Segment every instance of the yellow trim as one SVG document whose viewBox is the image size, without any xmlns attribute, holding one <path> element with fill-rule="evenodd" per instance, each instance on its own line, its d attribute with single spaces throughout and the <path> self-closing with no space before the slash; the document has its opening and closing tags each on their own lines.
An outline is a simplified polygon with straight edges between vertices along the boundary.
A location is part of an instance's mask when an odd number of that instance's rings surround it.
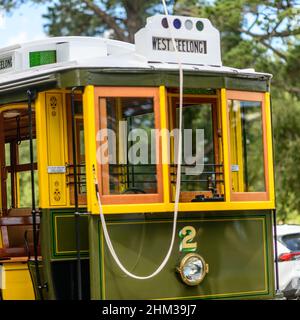
<svg viewBox="0 0 300 320">
<path fill-rule="evenodd" d="M 66 141 L 65 125 L 66 121 L 65 112 L 64 95 L 58 91 L 57 93 L 46 93 L 46 111 L 47 119 L 46 121 L 47 125 L 46 129 L 47 135 L 47 144 L 48 166 L 65 166 L 66 162 L 66 148 L 67 144 Z M 49 197 L 50 205 L 54 207 L 59 206 L 67 206 L 67 199 L 66 178 L 66 174 L 57 173 L 48 175 L 49 187 Z"/>
<path fill-rule="evenodd" d="M 231 160 L 231 164 L 235 164 L 239 166 L 239 171 L 235 172 L 231 172 L 232 180 L 232 186 L 235 192 L 244 192 L 244 175 L 243 152 L 242 129 L 241 109 L 240 104 L 238 108 L 235 113 L 228 109 L 229 116 L 230 138 L 229 144 L 230 142 Z M 231 125 L 232 122 L 236 125 Z M 233 100 L 230 101 L 234 104 Z"/>
<path fill-rule="evenodd" d="M 40 207 L 45 208 L 49 208 L 49 184 L 47 171 L 48 155 L 47 150 L 46 117 L 46 108 L 45 104 L 46 96 L 45 92 L 39 93 L 35 102 L 35 106 L 36 108 L 35 112 L 36 120 L 36 132 L 37 154 L 38 172 L 39 194 L 39 203 Z"/>
<path fill-rule="evenodd" d="M 250 291 L 239 292 L 233 293 L 226 293 L 206 295 L 192 296 L 177 297 L 167 298 L 158 298 L 153 300 L 169 300 L 182 299 L 211 297 L 218 296 L 222 297 L 231 296 L 237 296 L 247 294 L 253 294 L 268 293 L 268 289 L 267 258 L 266 245 L 263 246 L 264 266 L 264 273 L 265 283 L 264 281 L 265 288 L 264 290 Z M 187 220 L 183 220 L 179 223 L 205 222 L 212 222 L 233 221 L 239 221 L 243 220 L 250 221 L 262 221 L 263 234 L 264 244 L 266 244 L 265 222 L 265 218 L 234 218 L 230 219 L 207 219 Z M 102 290 L 103 295 L 102 298 L 105 299 L 105 289 L 106 285 L 105 278 L 105 270 L 104 266 L 105 262 L 103 234 L 103 230 L 99 228 L 101 240 L 101 251 L 102 255 L 101 260 L 101 268 L 102 266 L 101 274 L 102 280 L 101 278 Z M 135 221 L 131 222 L 127 222 L 107 223 L 107 225 L 120 225 L 137 224 L 141 224 L 146 223 L 150 224 L 173 223 L 170 221 L 160 220 L 162 221 L 153 221 L 137 222 Z"/>
<path fill-rule="evenodd" d="M 267 92 L 266 94 L 265 92 L 265 103 L 266 123 L 267 144 L 268 163 L 269 177 L 269 196 L 271 201 L 275 202 L 275 192 L 274 177 L 273 156 L 273 147 L 272 145 L 273 139 L 272 140 L 271 116 L 270 95 L 271 94 Z"/>
<path fill-rule="evenodd" d="M 240 201 L 230 202 L 229 161 L 229 150 L 227 112 L 227 106 L 226 89 L 221 89 L 220 93 L 221 101 L 219 101 L 221 108 L 222 134 L 223 142 L 222 146 L 224 167 L 225 195 L 225 202 L 191 203 L 179 203 L 179 211 L 203 211 L 252 210 L 275 209 L 274 199 L 267 201 Z M 87 175 L 88 210 L 94 214 L 99 214 L 99 210 L 95 193 L 94 184 L 94 179 L 92 166 L 94 165 L 97 171 L 96 160 L 95 122 L 94 115 L 94 86 L 87 86 L 84 95 L 84 112 L 86 148 L 87 157 L 86 161 L 87 165 L 86 169 Z M 164 203 L 138 204 L 103 205 L 103 212 L 107 214 L 132 213 L 155 212 L 174 212 L 174 203 L 169 202 L 170 197 L 168 165 L 163 164 Z M 160 109 L 161 125 L 162 129 L 168 128 L 168 120 L 166 116 L 166 90 L 164 86 L 160 86 Z M 164 161 L 167 154 L 166 132 L 162 132 L 162 154 Z"/>
<path fill-rule="evenodd" d="M 170 202 L 169 169 L 169 164 L 168 166 L 169 161 L 168 157 L 170 148 L 169 146 L 167 130 L 168 130 L 167 107 L 167 94 L 166 89 L 164 86 L 160 86 L 159 90 L 160 98 L 160 109 L 161 131 L 161 143 L 162 147 L 160 152 L 162 152 L 162 165 L 163 183 L 164 203 L 167 204 Z"/>
<path fill-rule="evenodd" d="M 189 203 L 179 203 L 179 211 L 189 211 L 193 212 L 206 211 L 220 211 L 243 210 L 261 210 L 268 209 L 270 210 L 275 208 L 275 205 L 273 201 L 263 201 L 259 202 L 251 201 L 242 201 L 240 202 L 237 201 L 233 202 L 217 202 L 195 203 L 197 202 Z M 115 205 L 103 205 L 103 210 L 104 214 L 136 213 L 153 212 L 167 212 L 174 213 L 174 203 L 165 204 L 156 203 L 151 204 L 137 204 Z M 99 215 L 99 212 L 94 213 Z"/>
<path fill-rule="evenodd" d="M 83 98 L 84 131 L 85 138 L 86 158 L 86 171 L 87 191 L 87 195 L 88 211 L 99 215 L 99 211 L 95 189 L 95 184 L 94 180 L 97 175 L 96 152 L 96 140 L 95 117 L 95 105 L 94 90 L 94 86 L 87 86 L 84 91 Z"/>
<path fill-rule="evenodd" d="M 221 109 L 222 127 L 223 149 L 223 169 L 224 175 L 225 197 L 225 204 L 226 202 L 225 210 L 229 210 L 226 207 L 230 205 L 229 200 L 230 202 L 230 185 L 231 187 L 229 176 L 229 172 L 230 168 L 229 163 L 229 150 L 228 131 L 227 110 L 227 106 L 226 89 L 222 87 L 221 92 Z"/>
</svg>

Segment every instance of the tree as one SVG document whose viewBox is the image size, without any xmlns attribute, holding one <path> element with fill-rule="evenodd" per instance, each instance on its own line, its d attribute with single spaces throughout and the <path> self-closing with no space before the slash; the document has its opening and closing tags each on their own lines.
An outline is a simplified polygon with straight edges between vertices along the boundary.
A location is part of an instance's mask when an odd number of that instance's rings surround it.
<svg viewBox="0 0 300 320">
<path fill-rule="evenodd" d="M 129 42 L 134 42 L 134 34 L 145 25 L 146 18 L 158 12 L 163 12 L 163 8 L 161 0 L 91 0 L 61 0 L 57 1 L 39 0 L 31 0 L 31 2 L 39 4 L 47 5 L 48 11 L 44 17 L 47 21 L 45 29 L 48 34 L 54 36 L 67 36 L 71 35 L 84 36 L 89 36 L 102 35 L 106 32 L 109 37 L 119 40 Z M 5 10 L 10 11 L 26 2 L 25 0 L 1 0 L 0 4 Z M 166 1 L 171 12 L 176 0 Z"/>
</svg>

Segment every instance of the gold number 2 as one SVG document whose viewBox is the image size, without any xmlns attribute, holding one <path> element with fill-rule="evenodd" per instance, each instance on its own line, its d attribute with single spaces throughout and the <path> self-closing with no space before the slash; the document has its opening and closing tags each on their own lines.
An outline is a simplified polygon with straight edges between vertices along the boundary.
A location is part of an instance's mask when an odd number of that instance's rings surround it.
<svg viewBox="0 0 300 320">
<path fill-rule="evenodd" d="M 181 229 L 179 233 L 179 237 L 182 239 L 180 243 L 180 249 L 179 247 L 180 252 L 192 252 L 196 251 L 197 247 L 197 242 L 193 242 L 193 238 L 194 239 L 196 235 L 196 231 L 194 227 L 191 226 L 187 226 L 182 229 Z"/>
</svg>

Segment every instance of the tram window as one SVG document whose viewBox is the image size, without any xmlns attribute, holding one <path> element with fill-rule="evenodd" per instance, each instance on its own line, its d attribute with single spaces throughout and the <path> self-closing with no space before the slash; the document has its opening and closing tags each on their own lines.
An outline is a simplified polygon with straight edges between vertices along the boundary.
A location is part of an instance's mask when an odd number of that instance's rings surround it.
<svg viewBox="0 0 300 320">
<path fill-rule="evenodd" d="M 106 197 L 110 197 L 109 203 L 129 203 L 160 202 L 162 193 L 161 178 L 161 164 L 158 159 L 159 155 L 157 152 L 160 142 L 160 138 L 156 137 L 155 129 L 159 129 L 158 113 L 158 96 L 128 96 L 128 91 L 123 98 L 119 96 L 99 97 L 99 106 L 96 116 L 98 120 L 96 124 L 99 130 L 97 137 L 98 144 L 97 149 L 97 159 L 101 172 L 101 191 L 105 204 Z M 153 94 L 154 90 L 149 88 L 148 92 Z"/>
<path fill-rule="evenodd" d="M 32 204 L 32 200 L 31 185 L 31 173 L 32 172 L 28 171 L 26 172 L 22 172 L 18 173 L 18 208 L 30 208 Z M 38 191 L 38 189 L 36 186 L 35 191 L 35 205 L 38 206 L 38 200 L 39 196 Z M 35 185 L 37 186 L 38 184 L 38 175 L 36 170 L 35 173 L 35 177 L 34 175 L 35 181 Z"/>
<path fill-rule="evenodd" d="M 17 212 L 10 209 L 28 209 L 32 206 L 31 187 L 31 173 L 29 133 L 28 120 L 28 114 L 26 106 L 23 108 L 9 109 L 1 113 L 2 119 L 2 141 L 3 145 L 1 148 L 4 152 L 4 155 L 0 158 L 2 171 L 1 180 L 1 188 L 2 192 L 1 196 L 2 208 L 4 214 L 18 214 L 22 211 Z M 35 178 L 35 195 L 36 205 L 37 207 L 39 202 L 38 187 L 38 179 L 36 157 L 36 142 L 34 138 L 33 143 Z M 30 214 L 30 210 L 26 210 L 21 213 L 25 212 Z M 35 127 L 34 125 L 33 130 L 35 136 Z"/>
<path fill-rule="evenodd" d="M 28 140 L 24 140 L 18 145 L 19 163 L 17 163 L 21 165 L 24 164 L 29 164 L 30 162 L 30 151 L 29 153 L 30 147 L 30 141 Z M 36 139 L 33 139 L 33 156 L 34 162 L 37 162 L 36 149 Z"/>
<path fill-rule="evenodd" d="M 180 202 L 203 201 L 212 201 L 223 200 L 223 172 L 220 160 L 221 156 L 218 144 L 218 132 L 217 109 L 216 101 L 212 99 L 207 101 L 196 98 L 184 97 L 182 131 L 182 154 L 181 185 Z M 171 153 L 172 157 L 171 170 L 172 199 L 175 200 L 175 191 L 177 167 L 175 163 L 177 152 L 175 147 L 176 141 L 172 134 L 171 139 Z M 170 100 L 170 118 L 171 122 L 170 126 L 172 130 L 179 127 L 179 102 L 177 97 Z M 199 150 L 203 149 L 203 155 Z M 190 162 L 193 157 L 193 163 Z"/>
<path fill-rule="evenodd" d="M 155 157 L 155 148 L 151 148 L 151 130 L 155 129 L 154 119 L 153 99 L 143 98 L 106 98 L 107 116 L 107 128 L 116 133 L 119 131 L 119 122 L 123 121 L 126 125 L 127 132 L 129 135 L 139 129 L 142 129 L 144 134 L 139 137 L 141 145 L 140 151 L 139 149 L 135 155 L 134 141 L 124 141 L 125 137 L 121 135 L 116 140 L 115 163 L 109 163 L 109 172 L 102 175 L 104 179 L 109 179 L 109 189 L 105 190 L 103 194 L 122 194 L 134 189 L 139 190 L 143 193 L 157 193 L 156 167 L 155 164 L 151 164 L 151 158 Z M 145 149 L 145 154 L 146 158 L 139 161 L 135 165 L 135 156 L 142 158 L 142 150 Z M 121 154 L 121 148 L 127 144 L 127 150 Z M 113 146 L 109 146 L 111 156 L 114 157 L 113 153 Z M 112 143 L 114 141 L 108 141 Z"/>
<path fill-rule="evenodd" d="M 76 149 L 77 171 L 78 193 L 78 198 L 79 204 L 87 204 L 86 195 L 86 188 L 85 165 L 85 152 L 84 135 L 83 112 L 82 98 L 81 95 L 75 95 L 74 107 L 75 111 L 75 137 Z M 72 137 L 72 126 L 71 103 L 71 95 L 67 95 L 67 103 L 68 125 L 68 133 L 69 137 Z M 69 171 L 69 177 L 70 193 L 71 203 L 74 204 L 75 203 L 74 194 L 74 182 L 73 169 L 71 165 Z M 73 151 L 72 142 L 70 139 L 69 144 L 69 156 L 70 162 L 73 166 Z"/>
<path fill-rule="evenodd" d="M 6 143 L 6 173 L 6 189 L 7 205 L 7 209 L 14 208 L 30 208 L 32 204 L 31 181 L 30 161 L 29 144 L 29 140 L 19 141 L 19 144 L 15 143 Z M 36 205 L 37 207 L 39 202 L 38 181 L 38 174 L 36 169 L 35 171 L 35 197 Z M 34 161 L 36 164 L 36 141 L 34 138 L 33 142 L 34 150 Z M 13 149 L 16 148 L 16 154 L 15 162 L 11 162 L 11 159 L 14 159 L 14 155 L 12 158 Z"/>
<path fill-rule="evenodd" d="M 266 177 L 266 161 L 264 135 L 264 108 L 263 97 L 260 99 L 255 93 L 249 94 L 249 93 L 237 95 L 229 94 L 233 98 L 228 100 L 229 123 L 230 133 L 230 143 L 231 187 L 233 200 L 251 200 L 251 197 L 239 197 L 238 193 L 262 193 L 266 194 L 267 190 Z M 261 199 L 257 197 L 252 200 L 265 200 L 265 196 Z"/>
</svg>

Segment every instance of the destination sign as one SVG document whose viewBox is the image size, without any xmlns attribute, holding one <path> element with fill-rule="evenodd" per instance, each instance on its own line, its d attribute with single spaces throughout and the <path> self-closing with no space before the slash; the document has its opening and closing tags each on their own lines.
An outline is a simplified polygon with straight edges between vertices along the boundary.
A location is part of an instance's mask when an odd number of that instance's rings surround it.
<svg viewBox="0 0 300 320">
<path fill-rule="evenodd" d="M 13 57 L 11 56 L 8 57 L 0 58 L 0 71 L 12 68 L 13 66 Z"/>
<path fill-rule="evenodd" d="M 179 39 L 175 39 L 175 41 L 178 52 L 188 53 L 203 54 L 207 54 L 207 42 L 202 40 L 197 40 Z M 153 50 L 175 52 L 173 44 L 172 39 L 168 38 L 154 37 L 153 36 L 152 41 Z"/>
<path fill-rule="evenodd" d="M 146 61 L 150 63 L 178 63 L 179 61 L 183 64 L 189 64 L 205 66 L 222 66 L 221 56 L 220 35 L 219 31 L 214 27 L 208 19 L 203 18 L 180 16 L 174 16 L 157 15 L 147 18 L 146 26 L 138 31 L 135 35 L 135 50 L 137 54 L 146 58 Z"/>
</svg>

